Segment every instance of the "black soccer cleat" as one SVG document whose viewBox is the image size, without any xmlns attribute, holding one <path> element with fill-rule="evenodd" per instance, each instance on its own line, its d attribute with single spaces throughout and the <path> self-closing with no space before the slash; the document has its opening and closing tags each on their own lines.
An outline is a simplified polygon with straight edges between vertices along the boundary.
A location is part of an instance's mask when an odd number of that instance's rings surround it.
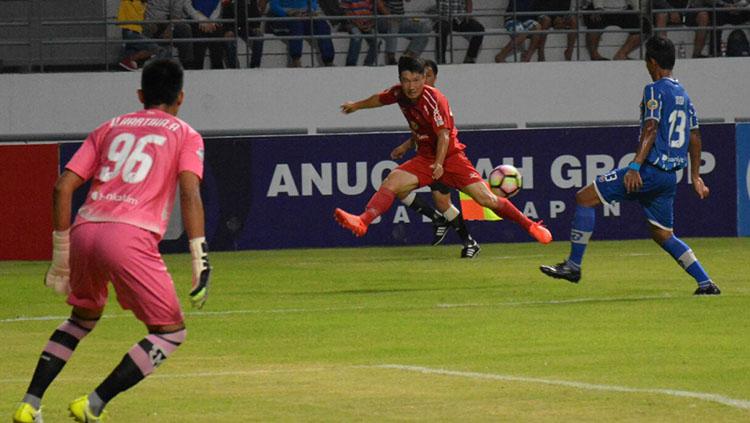
<svg viewBox="0 0 750 423">
<path fill-rule="evenodd" d="M 577 283 L 581 278 L 581 272 L 579 269 L 575 269 L 568 264 L 566 260 L 563 262 L 552 266 L 548 265 L 544 265 L 540 266 L 540 270 L 545 274 L 551 277 L 559 279 L 564 279 L 568 281 L 573 283 Z"/>
<path fill-rule="evenodd" d="M 448 232 L 449 227 L 449 223 L 444 217 L 440 217 L 433 221 L 433 239 L 431 243 L 432 246 L 435 246 L 441 243 L 445 238 Z"/>
<path fill-rule="evenodd" d="M 717 285 L 713 283 L 709 283 L 708 285 L 701 287 L 697 288 L 695 292 L 694 291 L 694 295 L 719 295 L 722 293 Z"/>
<path fill-rule="evenodd" d="M 479 245 L 475 240 L 471 239 L 463 248 L 461 252 L 461 258 L 465 258 L 472 259 L 477 257 L 481 249 Z"/>
</svg>

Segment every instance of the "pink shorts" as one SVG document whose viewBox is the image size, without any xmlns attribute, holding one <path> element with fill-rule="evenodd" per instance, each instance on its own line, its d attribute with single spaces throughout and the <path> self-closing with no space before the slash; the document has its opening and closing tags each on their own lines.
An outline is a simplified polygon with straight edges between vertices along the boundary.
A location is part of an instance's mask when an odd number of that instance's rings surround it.
<svg viewBox="0 0 750 423">
<path fill-rule="evenodd" d="M 444 175 L 437 181 L 460 190 L 465 187 L 474 183 L 484 181 L 463 152 L 458 152 L 447 157 L 443 163 Z M 418 155 L 400 165 L 398 169 L 414 174 L 418 178 L 420 187 L 429 185 L 435 182 L 432 176 L 433 171 L 430 167 L 434 162 L 434 158 L 430 158 Z"/>
<path fill-rule="evenodd" d="M 132 310 L 136 317 L 147 325 L 171 325 L 183 322 L 183 316 L 172 280 L 158 250 L 158 235 L 144 229 L 127 224 L 110 222 L 102 223 L 86 222 L 73 227 L 71 231 L 70 265 L 71 269 L 70 280 L 71 291 L 67 301 L 70 305 L 87 309 L 103 309 L 106 304 L 108 295 L 108 282 L 112 282 L 118 301 L 124 310 Z"/>
</svg>

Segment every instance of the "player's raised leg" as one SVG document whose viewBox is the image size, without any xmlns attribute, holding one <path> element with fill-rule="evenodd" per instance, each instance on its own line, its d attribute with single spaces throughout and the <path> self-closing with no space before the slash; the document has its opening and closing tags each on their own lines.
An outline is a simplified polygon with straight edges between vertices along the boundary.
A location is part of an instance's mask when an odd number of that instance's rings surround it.
<svg viewBox="0 0 750 423">
<path fill-rule="evenodd" d="M 334 219 L 343 227 L 349 230 L 355 235 L 359 237 L 364 236 L 371 222 L 390 208 L 397 194 L 411 191 L 417 188 L 419 183 L 417 176 L 400 169 L 394 169 L 383 182 L 379 189 L 371 198 L 367 204 L 364 211 L 359 215 L 351 214 L 337 207 L 334 212 Z"/>
<path fill-rule="evenodd" d="M 501 217 L 517 223 L 535 239 L 542 244 L 549 244 L 552 240 L 552 236 L 549 230 L 541 224 L 543 222 L 535 222 L 528 218 L 519 210 L 506 198 L 499 197 L 492 193 L 485 182 L 476 182 L 462 188 L 462 191 L 471 196 L 476 202 L 482 206 L 490 209 Z"/>
<path fill-rule="evenodd" d="M 39 359 L 30 384 L 19 407 L 13 417 L 14 422 L 21 423 L 41 422 L 41 403 L 44 393 L 70 359 L 79 342 L 92 331 L 101 315 L 102 310 L 89 310 L 81 308 L 74 308 L 70 317 L 61 324 L 52 334 Z"/>
<path fill-rule="evenodd" d="M 572 224 L 570 237 L 571 245 L 570 256 L 562 262 L 555 265 L 544 265 L 540 266 L 540 270 L 549 276 L 556 278 L 563 279 L 576 283 L 581 279 L 581 269 L 583 258 L 586 248 L 594 230 L 595 222 L 595 207 L 602 203 L 597 193 L 593 183 L 579 190 L 576 196 L 576 208 Z"/>
</svg>

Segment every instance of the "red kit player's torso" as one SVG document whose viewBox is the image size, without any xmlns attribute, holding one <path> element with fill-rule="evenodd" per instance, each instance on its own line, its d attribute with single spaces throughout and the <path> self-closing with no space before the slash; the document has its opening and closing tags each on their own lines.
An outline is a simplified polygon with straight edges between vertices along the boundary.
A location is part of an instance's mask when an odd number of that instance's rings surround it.
<svg viewBox="0 0 750 423">
<path fill-rule="evenodd" d="M 437 136 L 439 131 L 445 129 L 449 131 L 450 137 L 447 156 L 463 151 L 465 147 L 457 138 L 457 130 L 454 123 L 452 112 L 446 98 L 437 88 L 425 86 L 422 94 L 417 101 L 413 102 L 404 95 L 400 85 L 396 85 L 382 92 L 379 97 L 382 104 L 389 104 L 398 103 L 412 131 L 418 135 L 418 154 L 432 159 L 436 156 Z"/>
</svg>

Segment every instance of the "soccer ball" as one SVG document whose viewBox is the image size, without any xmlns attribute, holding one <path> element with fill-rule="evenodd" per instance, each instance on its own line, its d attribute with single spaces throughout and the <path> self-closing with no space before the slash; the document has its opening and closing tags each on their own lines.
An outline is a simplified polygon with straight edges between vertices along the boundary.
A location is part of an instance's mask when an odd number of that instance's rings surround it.
<svg viewBox="0 0 750 423">
<path fill-rule="evenodd" d="M 522 187 L 522 176 L 516 167 L 505 164 L 495 167 L 490 173 L 488 182 L 491 190 L 496 195 L 507 198 L 512 197 L 520 191 Z"/>
</svg>

